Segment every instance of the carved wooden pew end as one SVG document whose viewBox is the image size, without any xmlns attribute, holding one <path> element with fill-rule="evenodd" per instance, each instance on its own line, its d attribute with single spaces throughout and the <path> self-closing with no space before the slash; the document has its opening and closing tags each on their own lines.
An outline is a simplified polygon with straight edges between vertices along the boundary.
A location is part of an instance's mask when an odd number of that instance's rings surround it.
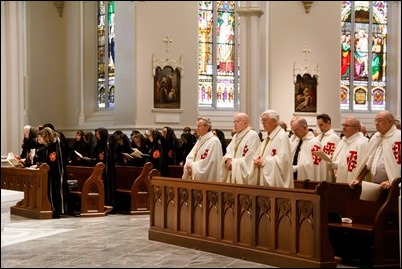
<svg viewBox="0 0 402 269">
<path fill-rule="evenodd" d="M 117 212 L 127 214 L 149 214 L 149 183 L 148 174 L 153 167 L 152 163 L 148 162 L 142 167 L 126 166 L 116 166 L 116 208 Z"/>
<path fill-rule="evenodd" d="M 76 181 L 77 185 L 76 188 L 71 188 L 69 192 L 69 210 L 75 215 L 85 217 L 93 217 L 104 216 L 113 209 L 104 206 L 104 188 L 102 176 L 105 164 L 98 162 L 93 169 L 79 169 L 81 167 L 77 167 L 78 169 L 69 169 L 70 172 L 68 176 L 70 182 Z M 92 173 L 89 176 L 88 173 Z"/>
</svg>

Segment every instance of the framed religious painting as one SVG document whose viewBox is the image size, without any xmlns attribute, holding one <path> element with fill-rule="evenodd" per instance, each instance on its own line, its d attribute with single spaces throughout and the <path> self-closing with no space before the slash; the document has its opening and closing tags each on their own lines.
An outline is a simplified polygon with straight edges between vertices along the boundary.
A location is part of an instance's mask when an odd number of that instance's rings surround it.
<svg viewBox="0 0 402 269">
<path fill-rule="evenodd" d="M 317 76 L 306 73 L 302 75 L 299 74 L 296 76 L 294 94 L 294 112 L 317 113 Z"/>
<path fill-rule="evenodd" d="M 165 66 L 162 68 L 159 66 L 157 66 L 154 71 L 154 108 L 159 108 L 176 109 L 180 108 L 180 91 L 181 93 L 180 84 L 180 80 L 181 76 L 179 68 L 174 68 L 170 66 Z"/>
</svg>

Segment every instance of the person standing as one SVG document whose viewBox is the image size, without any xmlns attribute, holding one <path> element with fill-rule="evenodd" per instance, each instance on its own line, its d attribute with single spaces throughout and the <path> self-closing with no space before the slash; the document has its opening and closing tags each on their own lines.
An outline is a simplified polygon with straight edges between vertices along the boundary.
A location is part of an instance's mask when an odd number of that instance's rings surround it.
<svg viewBox="0 0 402 269">
<path fill-rule="evenodd" d="M 52 218 L 60 218 L 61 215 L 67 214 L 67 210 L 68 200 L 67 202 L 68 189 L 66 169 L 66 163 L 63 157 L 61 142 L 57 132 L 48 127 L 44 127 L 38 134 L 38 143 L 44 145 L 36 151 L 36 154 L 34 159 L 35 165 L 31 166 L 35 168 L 39 167 L 41 163 L 45 163 L 49 165 L 48 180 L 48 198 L 51 205 L 52 213 Z"/>
<path fill-rule="evenodd" d="M 261 114 L 261 121 L 265 131 L 267 131 L 267 137 L 259 146 L 254 157 L 251 175 L 249 180 L 249 184 L 256 185 L 276 187 L 281 187 L 294 188 L 294 182 L 292 178 L 291 145 L 287 134 L 279 124 L 279 114 L 273 110 L 267 110 Z"/>
<path fill-rule="evenodd" d="M 321 132 L 317 137 L 320 142 L 322 151 L 330 158 L 331 158 L 340 140 L 340 138 L 332 128 L 332 124 L 330 116 L 327 114 L 321 114 L 316 117 L 317 121 L 317 125 Z M 320 161 L 320 174 L 321 178 L 320 181 L 333 181 L 333 176 L 332 171 L 328 165 L 327 161 Z"/>
<path fill-rule="evenodd" d="M 302 117 L 297 117 L 292 120 L 291 125 L 291 129 L 297 138 L 297 142 L 294 142 L 291 146 L 291 157 L 293 160 L 293 174 L 294 180 L 301 180 L 308 179 L 314 181 L 321 181 L 320 172 L 320 165 L 321 159 L 318 157 L 312 154 L 312 152 L 321 150 L 320 143 L 317 137 L 315 137 L 313 133 L 309 131 L 306 119 Z"/>
<path fill-rule="evenodd" d="M 348 183 L 357 176 L 357 167 L 359 166 L 367 152 L 368 139 L 361 135 L 359 131 L 360 127 L 360 121 L 355 117 L 352 116 L 345 118 L 344 122 L 342 125 L 343 133 L 344 135 L 342 139 L 338 144 L 332 157 L 333 162 L 332 165 L 336 179 L 336 183 Z"/>
<path fill-rule="evenodd" d="M 182 178 L 185 179 L 199 180 L 220 181 L 221 165 L 223 156 L 221 143 L 218 137 L 212 133 L 212 125 L 209 118 L 201 117 L 197 117 L 196 130 L 199 138 L 193 148 L 187 156 L 184 166 Z"/>
<path fill-rule="evenodd" d="M 375 183 L 380 184 L 382 189 L 389 189 L 394 179 L 401 177 L 401 131 L 397 129 L 394 123 L 394 116 L 389 111 L 385 110 L 377 113 L 375 117 L 375 126 L 377 131 L 370 139 L 366 156 L 358 168 L 357 177 L 349 182 L 349 186 L 353 188 L 364 180 L 365 176 L 369 174 L 372 182 Z"/>
<path fill-rule="evenodd" d="M 222 162 L 221 181 L 227 183 L 248 184 L 248 180 L 250 176 L 253 164 L 253 158 L 261 142 L 257 132 L 249 127 L 249 118 L 247 114 L 239 112 L 234 117 L 234 130 L 235 134 L 226 149 L 226 153 L 223 157 Z"/>
</svg>

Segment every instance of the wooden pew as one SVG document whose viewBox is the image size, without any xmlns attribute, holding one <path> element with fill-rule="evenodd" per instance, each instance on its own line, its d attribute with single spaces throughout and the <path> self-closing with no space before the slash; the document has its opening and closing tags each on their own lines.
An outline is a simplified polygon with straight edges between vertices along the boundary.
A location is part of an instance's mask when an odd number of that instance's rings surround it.
<svg viewBox="0 0 402 269">
<path fill-rule="evenodd" d="M 360 200 L 361 186 L 352 189 L 345 183 L 330 183 L 330 189 L 328 206 L 329 218 L 329 231 L 330 239 L 336 255 L 342 258 L 343 262 L 368 267 L 398 267 L 400 263 L 399 235 L 398 224 L 399 217 L 398 212 L 398 203 L 400 178 L 394 180 L 389 190 L 384 191 L 377 201 L 366 201 Z M 318 182 L 303 180 L 297 180 L 294 188 L 313 189 L 318 185 Z M 350 218 L 352 223 L 342 223 L 340 218 Z"/>
<path fill-rule="evenodd" d="M 43 163 L 38 169 L 18 168 L 6 166 L 1 166 L 1 188 L 6 189 L 20 191 L 24 191 L 24 199 L 17 203 L 15 206 L 11 207 L 11 214 L 13 214 L 25 217 L 37 219 L 52 219 L 52 214 L 51 205 L 48 198 L 48 172 L 50 168 L 47 164 Z"/>
<path fill-rule="evenodd" d="M 84 217 L 92 217 L 105 216 L 110 209 L 111 208 L 105 208 L 104 201 L 104 187 L 102 175 L 105 165 L 100 162 L 93 167 L 72 166 L 68 164 L 67 169 L 68 180 L 71 181 L 76 180 L 77 184 L 76 188 L 70 189 L 69 192 L 69 210 L 71 210 L 73 214 Z"/>
<path fill-rule="evenodd" d="M 151 162 L 147 162 L 143 167 L 127 166 L 122 166 L 116 165 L 116 194 L 115 199 L 117 212 L 129 214 L 149 214 L 149 184 L 148 173 L 152 170 L 153 166 Z"/>
<path fill-rule="evenodd" d="M 159 172 L 153 169 L 149 175 L 151 179 L 150 200 L 150 226 L 148 235 L 149 239 L 182 246 L 194 249 L 199 249 L 224 255 L 285 268 L 294 267 L 329 267 L 334 268 L 338 265 L 328 238 L 327 199 L 329 187 L 328 182 L 323 182 L 313 190 L 278 188 L 231 184 L 197 180 L 193 181 L 167 177 L 160 177 Z"/>
<path fill-rule="evenodd" d="M 168 173 L 169 177 L 178 178 L 182 178 L 183 172 L 183 166 L 177 165 L 169 165 L 168 168 Z"/>
</svg>

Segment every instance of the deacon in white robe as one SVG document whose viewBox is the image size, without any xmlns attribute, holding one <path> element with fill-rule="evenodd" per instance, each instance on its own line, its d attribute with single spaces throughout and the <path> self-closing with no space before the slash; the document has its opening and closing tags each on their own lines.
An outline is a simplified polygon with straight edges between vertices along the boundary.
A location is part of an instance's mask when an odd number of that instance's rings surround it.
<svg viewBox="0 0 402 269">
<path fill-rule="evenodd" d="M 347 117 L 342 125 L 344 135 L 342 139 L 338 144 L 334 153 L 332 157 L 333 163 L 332 165 L 335 171 L 336 181 L 338 183 L 348 183 L 352 180 L 357 177 L 358 166 L 362 163 L 363 159 L 367 152 L 368 146 L 368 141 L 359 131 L 360 122 L 357 118 L 353 117 Z"/>
<path fill-rule="evenodd" d="M 261 120 L 264 127 L 268 134 L 266 139 L 261 143 L 256 152 L 249 182 L 250 185 L 257 185 L 275 187 L 294 188 L 294 182 L 292 176 L 292 166 L 290 150 L 290 143 L 288 135 L 279 124 L 279 114 L 273 110 L 268 110 L 261 114 Z"/>
<path fill-rule="evenodd" d="M 317 125 L 321 132 L 317 137 L 319 141 L 321 146 L 321 150 L 330 158 L 332 158 L 334 152 L 340 140 L 341 140 L 339 136 L 332 128 L 332 121 L 329 115 L 324 113 L 317 116 Z M 328 166 L 328 162 L 324 161 L 320 161 L 320 171 L 321 181 L 332 181 L 333 177 L 332 170 Z"/>
<path fill-rule="evenodd" d="M 183 171 L 183 179 L 203 180 L 214 181 L 220 181 L 221 165 L 223 156 L 221 143 L 218 137 L 213 134 L 211 130 L 211 124 L 208 118 L 198 118 L 197 123 L 197 132 L 200 136 L 193 148 L 187 156 Z"/>
<path fill-rule="evenodd" d="M 248 184 L 248 180 L 253 166 L 253 159 L 256 152 L 261 142 L 257 132 L 248 127 L 248 122 L 246 128 L 236 133 L 227 147 L 227 151 L 224 157 L 223 156 L 221 175 L 221 181 L 228 183 L 244 184 Z M 236 129 L 236 125 L 243 124 L 245 123 L 237 123 L 235 118 L 235 131 Z"/>
<path fill-rule="evenodd" d="M 297 178 L 293 178 L 296 180 L 303 180 L 308 179 L 312 181 L 321 181 L 320 172 L 320 166 L 321 158 L 312 154 L 312 152 L 317 151 L 321 149 L 320 143 L 317 137 L 315 137 L 313 133 L 309 131 L 306 119 L 302 117 L 298 117 L 297 119 L 292 122 L 291 128 L 294 134 L 298 137 L 298 141 L 303 140 L 300 150 L 299 154 L 297 156 L 297 163 L 293 165 L 293 172 L 297 172 Z M 293 161 L 296 151 L 298 143 L 294 143 L 291 146 L 291 157 Z"/>
<path fill-rule="evenodd" d="M 370 175 L 368 180 L 380 184 L 383 189 L 388 189 L 391 185 L 393 180 L 401 176 L 401 130 L 397 129 L 394 123 L 394 116 L 387 110 L 378 112 L 375 119 L 375 123 L 377 132 L 369 139 L 368 151 L 361 165 L 358 169 L 357 177 L 350 182 L 349 184 L 352 188 L 361 182 L 368 173 Z"/>
</svg>

